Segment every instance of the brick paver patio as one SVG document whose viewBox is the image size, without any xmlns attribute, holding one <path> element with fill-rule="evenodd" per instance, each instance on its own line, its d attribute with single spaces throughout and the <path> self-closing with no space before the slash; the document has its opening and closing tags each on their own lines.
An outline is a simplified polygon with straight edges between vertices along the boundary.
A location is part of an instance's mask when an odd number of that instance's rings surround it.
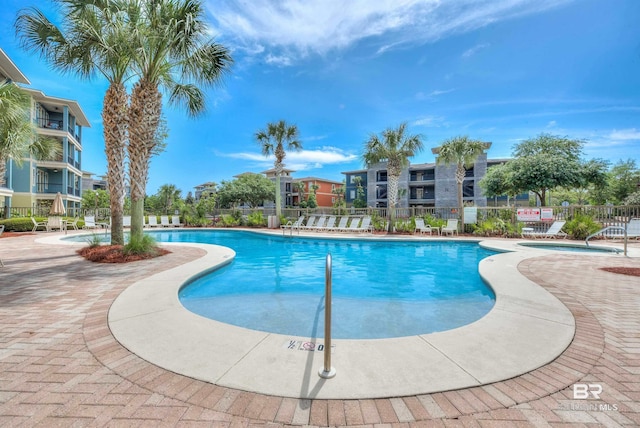
<svg viewBox="0 0 640 428">
<path fill-rule="evenodd" d="M 529 259 L 518 266 L 522 273 L 560 298 L 576 317 L 576 337 L 568 349 L 552 363 L 516 378 L 481 387 L 426 395 L 369 400 L 302 400 L 263 395 L 215 386 L 158 368 L 132 354 L 114 339 L 107 324 L 107 312 L 112 301 L 124 288 L 149 274 L 168 269 L 198 257 L 202 250 L 185 247 L 159 259 L 120 265 L 95 265 L 77 256 L 73 246 L 37 244 L 36 234 L 0 239 L 0 256 L 7 267 L 0 268 L 0 426 L 267 426 L 302 425 L 325 426 L 505 426 L 640 426 L 640 278 L 599 271 L 600 266 L 640 266 L 640 259 L 564 254 Z M 599 399 L 573 399 L 575 383 L 591 384 L 591 392 L 603 387 Z"/>
</svg>

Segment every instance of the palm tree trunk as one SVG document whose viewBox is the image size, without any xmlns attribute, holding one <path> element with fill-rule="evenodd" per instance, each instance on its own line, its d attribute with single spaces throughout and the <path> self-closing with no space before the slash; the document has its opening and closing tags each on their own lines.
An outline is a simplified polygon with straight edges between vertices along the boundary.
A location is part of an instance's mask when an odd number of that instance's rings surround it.
<svg viewBox="0 0 640 428">
<path fill-rule="evenodd" d="M 108 165 L 107 172 L 107 179 L 109 191 L 111 216 L 111 244 L 116 245 L 124 245 L 123 220 L 125 191 L 125 158 L 126 122 L 128 101 L 126 90 L 123 84 L 112 84 L 108 88 L 104 98 L 102 115 L 103 121 L 103 133 L 105 141 L 105 151 Z"/>
<path fill-rule="evenodd" d="M 145 79 L 141 79 L 134 86 L 131 96 L 131 104 L 129 118 L 129 143 L 128 147 L 132 208 L 131 239 L 139 239 L 143 236 L 144 214 L 144 200 L 145 196 L 149 162 L 157 141 L 156 136 L 161 114 L 162 98 L 157 86 Z"/>
<path fill-rule="evenodd" d="M 464 217 L 463 194 L 463 184 L 466 173 L 466 171 L 463 164 L 458 164 L 456 172 L 456 178 L 458 189 L 458 207 L 460 219 L 461 226 L 461 230 L 464 231 Z"/>
<path fill-rule="evenodd" d="M 0 187 L 6 187 L 6 178 L 5 180 L 6 173 L 7 167 L 6 169 L 7 160 L 5 156 L 0 155 Z"/>
</svg>

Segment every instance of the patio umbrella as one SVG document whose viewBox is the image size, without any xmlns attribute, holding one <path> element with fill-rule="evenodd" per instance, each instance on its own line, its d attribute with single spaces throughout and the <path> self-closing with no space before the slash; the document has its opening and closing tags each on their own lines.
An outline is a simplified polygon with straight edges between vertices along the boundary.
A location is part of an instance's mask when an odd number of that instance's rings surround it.
<svg viewBox="0 0 640 428">
<path fill-rule="evenodd" d="M 52 205 L 49 214 L 55 216 L 62 216 L 66 214 L 66 211 L 63 202 L 62 197 L 60 192 L 58 192 L 55 197 Z"/>
</svg>

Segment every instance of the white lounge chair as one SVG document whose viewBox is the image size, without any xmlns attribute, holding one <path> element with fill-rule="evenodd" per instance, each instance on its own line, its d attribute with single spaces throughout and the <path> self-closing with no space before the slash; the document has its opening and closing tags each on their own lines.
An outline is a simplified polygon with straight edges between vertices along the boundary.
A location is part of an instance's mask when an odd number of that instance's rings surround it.
<svg viewBox="0 0 640 428">
<path fill-rule="evenodd" d="M 182 223 L 180 223 L 180 220 L 179 215 L 173 215 L 171 218 L 171 225 L 175 227 L 182 227 L 185 225 Z"/>
<path fill-rule="evenodd" d="M 157 217 L 154 215 L 149 215 L 148 218 L 148 226 L 151 227 L 159 227 L 159 225 L 157 221 Z"/>
<path fill-rule="evenodd" d="M 367 216 L 363 217 L 362 222 L 358 228 L 357 230 L 362 233 L 372 232 L 373 231 L 373 227 L 371 225 L 371 220 L 372 220 L 370 216 Z"/>
<path fill-rule="evenodd" d="M 415 219 L 415 223 L 416 227 L 415 228 L 414 233 L 419 232 L 421 235 L 425 233 L 430 233 L 428 234 L 432 235 L 432 230 L 431 226 L 424 223 L 424 219 L 418 217 L 418 218 Z"/>
<path fill-rule="evenodd" d="M 567 234 L 561 231 L 562 228 L 567 221 L 558 220 L 553 223 L 547 230 L 543 232 L 539 231 L 523 230 L 522 234 L 523 237 L 536 238 L 555 238 L 559 237 L 566 238 Z"/>
<path fill-rule="evenodd" d="M 349 226 L 345 227 L 342 231 L 349 232 L 356 232 L 359 230 L 359 226 L 361 221 L 361 217 L 352 217 Z"/>
<path fill-rule="evenodd" d="M 40 222 L 36 221 L 34 217 L 30 217 L 33 223 L 32 233 L 33 232 L 37 231 L 38 228 L 41 228 L 46 231 L 47 229 L 47 222 Z"/>
<path fill-rule="evenodd" d="M 67 230 L 71 228 L 71 229 L 78 230 L 78 228 L 77 224 L 79 220 L 78 216 L 77 218 L 76 216 L 73 221 L 67 223 L 66 228 Z"/>
<path fill-rule="evenodd" d="M 95 216 L 84 216 L 84 224 L 83 229 L 97 229 L 102 227 L 103 226 L 95 222 Z"/>
<path fill-rule="evenodd" d="M 347 226 L 349 220 L 349 216 L 342 216 L 337 226 L 335 226 L 329 230 L 333 231 L 343 231 Z"/>
<path fill-rule="evenodd" d="M 444 235 L 445 234 L 449 234 L 453 235 L 454 234 L 458 235 L 458 219 L 448 219 L 447 222 L 446 226 L 445 226 L 441 229 L 441 233 Z"/>
<path fill-rule="evenodd" d="M 169 217 L 165 215 L 164 215 L 160 217 L 160 225 L 163 227 L 170 227 L 171 225 L 169 222 Z"/>
<path fill-rule="evenodd" d="M 324 231 L 329 231 L 333 229 L 335 226 L 336 220 L 337 220 L 336 216 L 330 216 L 328 217 L 326 224 L 320 229 Z"/>
<path fill-rule="evenodd" d="M 321 215 L 314 226 L 308 227 L 309 230 L 313 230 L 315 231 L 322 230 L 326 222 L 327 218 L 325 215 Z"/>
<path fill-rule="evenodd" d="M 605 239 L 624 239 L 625 234 L 625 230 L 628 239 L 635 238 L 637 239 L 640 238 L 640 218 L 631 218 L 628 223 L 624 225 L 616 226 L 608 226 L 590 235 L 586 238 L 587 246 L 589 239 L 595 236 L 600 235 L 604 236 Z"/>
<path fill-rule="evenodd" d="M 302 225 L 298 228 L 303 229 L 310 229 L 316 226 L 317 216 L 313 215 L 311 215 L 307 221 L 306 225 Z"/>
</svg>

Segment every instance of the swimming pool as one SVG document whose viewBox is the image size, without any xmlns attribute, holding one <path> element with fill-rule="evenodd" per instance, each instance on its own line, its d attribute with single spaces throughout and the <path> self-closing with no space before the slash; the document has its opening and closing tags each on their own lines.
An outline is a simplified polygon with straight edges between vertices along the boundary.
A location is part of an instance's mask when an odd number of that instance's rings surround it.
<svg viewBox="0 0 640 428">
<path fill-rule="evenodd" d="M 188 231 L 162 230 L 148 233 L 160 242 L 195 242 L 221 245 L 232 248 L 237 254 L 232 263 L 186 284 L 179 292 L 180 301 L 188 310 L 218 321 L 255 330 L 297 336 L 322 338 L 324 331 L 324 310 L 323 305 L 325 256 L 330 251 L 333 261 L 333 337 L 365 339 L 409 336 L 452 329 L 472 322 L 484 316 L 493 307 L 495 296 L 478 275 L 478 261 L 496 252 L 480 248 L 476 243 L 355 240 L 337 240 L 300 237 L 288 238 L 251 232 L 215 230 Z"/>
</svg>

